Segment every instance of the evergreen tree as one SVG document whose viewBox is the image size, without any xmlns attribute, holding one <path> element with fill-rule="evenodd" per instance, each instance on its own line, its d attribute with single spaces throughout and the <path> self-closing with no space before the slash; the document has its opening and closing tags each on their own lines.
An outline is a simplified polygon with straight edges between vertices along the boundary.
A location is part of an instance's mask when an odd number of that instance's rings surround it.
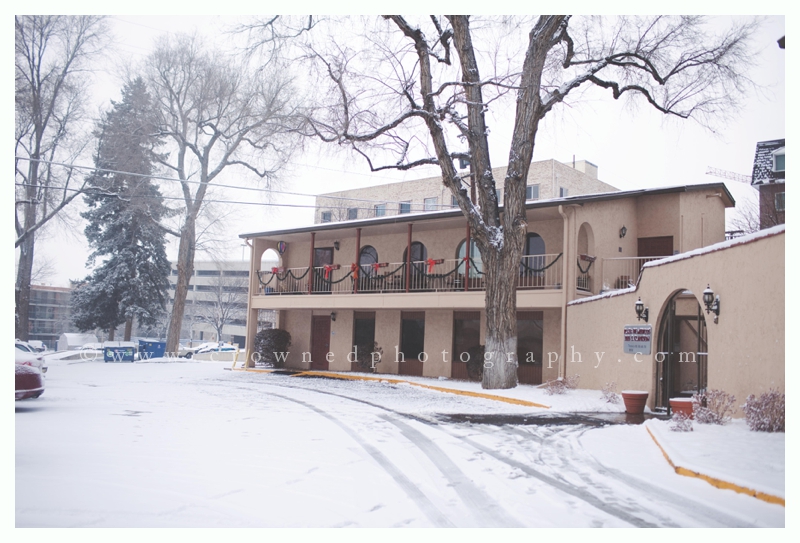
<svg viewBox="0 0 800 543">
<path fill-rule="evenodd" d="M 160 192 L 148 176 L 153 174 L 157 156 L 153 150 L 159 143 L 149 95 L 142 79 L 138 78 L 124 85 L 121 103 L 112 102 L 112 108 L 104 117 L 97 129 L 98 145 L 95 161 L 96 169 L 88 181 L 92 189 L 84 198 L 89 209 L 81 215 L 89 222 L 84 232 L 93 251 L 89 258 L 90 265 L 98 258 L 105 258 L 73 296 L 74 323 L 82 330 L 97 328 L 110 330 L 125 322 L 125 340 L 129 340 L 134 317 L 143 326 L 153 325 L 165 311 L 170 267 L 165 248 L 165 232 L 160 225 L 161 220 L 169 211 Z"/>
</svg>

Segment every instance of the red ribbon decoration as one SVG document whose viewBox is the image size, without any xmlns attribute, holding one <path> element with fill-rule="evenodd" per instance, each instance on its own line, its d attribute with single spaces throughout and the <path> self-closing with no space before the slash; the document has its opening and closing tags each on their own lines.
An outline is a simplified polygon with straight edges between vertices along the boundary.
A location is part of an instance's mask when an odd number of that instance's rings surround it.
<svg viewBox="0 0 800 543">
<path fill-rule="evenodd" d="M 376 271 L 381 267 L 379 263 L 373 263 L 371 264 L 373 271 Z"/>
<path fill-rule="evenodd" d="M 352 275 L 354 279 L 358 279 L 358 273 L 359 267 L 357 264 L 353 263 L 351 265 L 351 269 Z"/>
<path fill-rule="evenodd" d="M 428 259 L 427 260 L 428 268 L 428 272 L 429 274 L 432 273 L 434 265 L 436 264 L 436 261 L 430 258 Z"/>
<path fill-rule="evenodd" d="M 330 278 L 329 277 L 331 269 L 333 269 L 333 266 L 329 265 L 325 264 L 327 265 L 324 265 L 324 269 L 325 275 L 324 275 L 326 280 Z"/>
<path fill-rule="evenodd" d="M 278 267 L 273 267 L 271 270 L 271 271 L 273 274 L 277 274 L 279 269 Z"/>
</svg>

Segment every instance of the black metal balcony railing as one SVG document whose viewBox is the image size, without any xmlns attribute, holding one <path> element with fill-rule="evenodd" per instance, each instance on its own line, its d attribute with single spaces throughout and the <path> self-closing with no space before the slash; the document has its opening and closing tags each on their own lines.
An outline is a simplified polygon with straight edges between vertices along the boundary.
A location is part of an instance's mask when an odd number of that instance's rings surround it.
<svg viewBox="0 0 800 543">
<path fill-rule="evenodd" d="M 310 294 L 339 294 L 448 291 L 453 292 L 469 290 L 481 291 L 486 289 L 481 267 L 471 260 L 468 277 L 465 259 L 437 260 L 429 259 L 425 261 L 412 261 L 407 272 L 405 263 L 379 263 L 368 265 L 333 266 L 289 268 L 273 268 L 267 271 L 260 271 L 258 275 L 263 295 Z M 562 275 L 561 254 L 526 256 L 521 260 L 518 289 L 560 289 Z"/>
</svg>

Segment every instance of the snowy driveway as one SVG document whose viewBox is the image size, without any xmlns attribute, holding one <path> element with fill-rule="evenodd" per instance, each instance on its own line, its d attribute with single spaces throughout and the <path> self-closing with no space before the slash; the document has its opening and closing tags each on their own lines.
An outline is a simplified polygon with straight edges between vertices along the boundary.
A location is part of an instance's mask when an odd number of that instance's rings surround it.
<svg viewBox="0 0 800 543">
<path fill-rule="evenodd" d="M 40 399 L 16 403 L 16 527 L 447 527 L 738 526 L 784 526 L 784 508 L 674 474 L 641 426 L 473 424 L 451 414 L 542 414 L 546 411 L 400 385 L 223 371 L 223 363 L 116 364 L 61 362 L 49 365 L 45 394 Z"/>
</svg>

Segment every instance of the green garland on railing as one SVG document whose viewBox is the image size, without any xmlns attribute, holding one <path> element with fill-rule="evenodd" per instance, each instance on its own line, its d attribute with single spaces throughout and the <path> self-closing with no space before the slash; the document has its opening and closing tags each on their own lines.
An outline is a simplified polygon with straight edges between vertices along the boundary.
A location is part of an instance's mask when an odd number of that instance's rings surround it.
<svg viewBox="0 0 800 543">
<path fill-rule="evenodd" d="M 277 279 L 280 282 L 284 282 L 289 276 L 296 280 L 300 280 L 304 278 L 308 274 L 309 268 L 307 268 L 305 272 L 301 275 L 297 276 L 293 273 L 291 269 L 287 269 L 282 278 L 279 273 L 275 272 L 267 271 L 262 271 L 258 272 L 259 283 L 264 287 L 270 284 L 273 278 Z M 271 275 L 270 279 L 265 283 L 262 278 L 262 274 L 269 274 Z"/>
<path fill-rule="evenodd" d="M 399 271 L 405 268 L 406 263 L 403 263 L 391 272 L 387 273 L 383 275 L 372 275 L 365 273 L 361 276 L 361 280 L 367 281 L 385 281 L 389 277 L 393 276 Z M 364 265 L 359 265 L 360 268 L 364 271 Z"/>
<path fill-rule="evenodd" d="M 546 270 L 555 264 L 561 257 L 564 253 L 559 253 L 557 257 L 551 263 L 544 267 L 539 269 L 530 267 L 525 262 L 525 258 L 521 259 L 521 264 L 525 269 L 529 271 L 538 273 Z"/>
<path fill-rule="evenodd" d="M 425 266 L 428 266 L 427 261 L 412 262 L 412 265 L 416 271 L 417 270 L 418 274 L 426 278 L 437 279 L 443 279 L 450 276 L 456 272 L 457 272 L 459 268 L 463 262 L 463 260 L 456 265 L 454 269 L 449 272 L 442 274 L 437 274 L 429 273 L 425 272 Z M 418 264 L 423 264 L 423 269 L 419 271 Z"/>
<path fill-rule="evenodd" d="M 319 280 L 326 284 L 330 285 L 337 284 L 342 282 L 353 274 L 353 270 L 349 271 L 345 276 L 338 280 L 331 280 L 324 278 L 324 275 L 321 275 L 322 272 L 315 268 L 314 273 Z M 333 269 L 330 270 L 333 271 Z"/>
<path fill-rule="evenodd" d="M 594 261 L 590 261 L 588 266 L 587 266 L 586 270 L 583 269 L 580 264 L 580 259 L 578 259 L 577 264 L 578 267 L 582 274 L 587 274 L 591 267 Z"/>
</svg>

